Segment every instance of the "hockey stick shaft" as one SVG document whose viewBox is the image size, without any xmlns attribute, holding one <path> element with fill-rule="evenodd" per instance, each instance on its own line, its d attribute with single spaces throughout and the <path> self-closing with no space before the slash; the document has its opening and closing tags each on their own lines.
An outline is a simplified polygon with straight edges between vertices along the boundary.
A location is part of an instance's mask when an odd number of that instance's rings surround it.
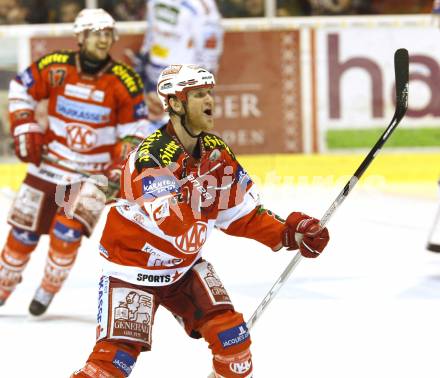
<svg viewBox="0 0 440 378">
<path fill-rule="evenodd" d="M 380 151 L 383 146 L 402 119 L 406 112 L 408 104 L 408 87 L 409 75 L 408 68 L 409 62 L 408 51 L 405 49 L 399 49 L 395 52 L 394 59 L 396 89 L 396 108 L 392 120 L 384 132 L 360 165 L 351 178 L 320 220 L 320 225 L 324 228 L 336 210 L 343 202 L 359 180 L 363 174 Z M 248 329 L 251 329 L 267 307 L 287 280 L 302 258 L 302 256 L 298 251 L 264 298 L 247 323 Z"/>
<path fill-rule="evenodd" d="M 86 171 L 73 167 L 69 164 L 67 163 L 63 160 L 47 155 L 43 155 L 42 158 L 43 161 L 58 165 L 69 170 L 73 172 L 81 175 L 86 178 L 91 178 L 96 179 L 98 175 L 94 175 Z M 108 181 L 108 186 L 113 189 L 118 189 L 119 187 L 118 185 L 110 181 Z M 100 184 L 102 184 L 101 181 Z"/>
</svg>

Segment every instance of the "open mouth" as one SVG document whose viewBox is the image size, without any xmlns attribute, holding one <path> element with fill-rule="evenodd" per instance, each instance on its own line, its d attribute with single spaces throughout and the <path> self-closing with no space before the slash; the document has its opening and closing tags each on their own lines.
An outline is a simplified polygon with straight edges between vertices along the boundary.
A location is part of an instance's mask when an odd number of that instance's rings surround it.
<svg viewBox="0 0 440 378">
<path fill-rule="evenodd" d="M 204 112 L 205 115 L 212 116 L 212 109 L 205 109 Z"/>
</svg>

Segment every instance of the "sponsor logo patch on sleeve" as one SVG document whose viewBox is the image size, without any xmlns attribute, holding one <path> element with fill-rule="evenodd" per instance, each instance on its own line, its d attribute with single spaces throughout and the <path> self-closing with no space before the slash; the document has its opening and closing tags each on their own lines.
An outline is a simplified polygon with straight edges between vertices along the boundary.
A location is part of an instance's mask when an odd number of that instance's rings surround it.
<svg viewBox="0 0 440 378">
<path fill-rule="evenodd" d="M 116 354 L 112 362 L 114 366 L 118 368 L 121 371 L 125 377 L 128 377 L 131 373 L 136 361 L 131 355 L 121 350 L 117 350 Z"/>
<path fill-rule="evenodd" d="M 248 185 L 252 183 L 252 180 L 248 174 L 243 168 L 241 165 L 239 165 L 237 170 L 236 177 L 236 181 L 240 186 L 242 189 L 246 189 L 248 186 Z"/>
<path fill-rule="evenodd" d="M 142 189 L 143 195 L 146 200 L 154 200 L 158 198 L 178 193 L 180 187 L 178 182 L 176 178 L 172 176 L 149 176 L 142 178 Z"/>
<path fill-rule="evenodd" d="M 35 81 L 32 71 L 30 67 L 29 66 L 26 70 L 21 73 L 22 74 L 17 75 L 16 80 L 21 83 L 28 89 L 32 87 L 34 85 Z"/>
<path fill-rule="evenodd" d="M 139 119 L 147 117 L 147 110 L 146 105 L 144 101 L 142 101 L 134 105 L 134 115 L 133 113 L 134 119 Z"/>
<path fill-rule="evenodd" d="M 70 228 L 59 222 L 56 222 L 53 232 L 56 237 L 66 242 L 71 243 L 79 241 L 82 235 L 81 231 L 71 228 Z"/>
<path fill-rule="evenodd" d="M 250 336 L 246 323 L 239 324 L 240 325 L 222 332 L 218 334 L 219 340 L 221 341 L 223 348 L 228 348 L 242 343 L 246 341 Z"/>
</svg>

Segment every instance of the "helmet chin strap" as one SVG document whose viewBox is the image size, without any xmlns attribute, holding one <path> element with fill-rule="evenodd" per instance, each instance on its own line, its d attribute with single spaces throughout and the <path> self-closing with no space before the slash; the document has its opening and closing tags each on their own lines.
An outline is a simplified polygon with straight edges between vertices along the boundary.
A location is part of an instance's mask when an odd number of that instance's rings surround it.
<svg viewBox="0 0 440 378">
<path fill-rule="evenodd" d="M 187 118 L 186 117 L 188 112 L 187 109 L 186 103 L 182 101 L 183 109 L 184 107 L 185 113 L 180 115 L 179 115 L 181 123 L 184 129 L 187 133 L 189 135 L 193 138 L 198 138 L 201 133 L 200 131 L 200 133 L 196 135 L 189 131 L 188 126 L 187 128 L 186 122 Z"/>
</svg>

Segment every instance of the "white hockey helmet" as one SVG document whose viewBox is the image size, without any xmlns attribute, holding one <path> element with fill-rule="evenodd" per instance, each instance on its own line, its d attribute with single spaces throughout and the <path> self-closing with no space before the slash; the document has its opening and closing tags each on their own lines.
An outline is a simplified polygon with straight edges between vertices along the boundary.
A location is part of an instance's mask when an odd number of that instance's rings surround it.
<svg viewBox="0 0 440 378">
<path fill-rule="evenodd" d="M 90 30 L 97 31 L 109 28 L 114 30 L 116 25 L 115 21 L 111 15 L 101 8 L 97 8 L 93 9 L 89 8 L 85 8 L 79 13 L 75 19 L 73 27 L 75 35 L 77 35 L 85 31 Z"/>
<path fill-rule="evenodd" d="M 215 85 L 214 75 L 205 69 L 199 66 L 190 64 L 183 64 L 181 65 L 170 65 L 162 71 L 159 77 L 157 87 L 157 93 L 160 100 L 165 111 L 169 111 L 169 96 L 175 96 L 182 101 L 187 102 L 187 91 L 198 88 L 213 88 Z"/>
</svg>

